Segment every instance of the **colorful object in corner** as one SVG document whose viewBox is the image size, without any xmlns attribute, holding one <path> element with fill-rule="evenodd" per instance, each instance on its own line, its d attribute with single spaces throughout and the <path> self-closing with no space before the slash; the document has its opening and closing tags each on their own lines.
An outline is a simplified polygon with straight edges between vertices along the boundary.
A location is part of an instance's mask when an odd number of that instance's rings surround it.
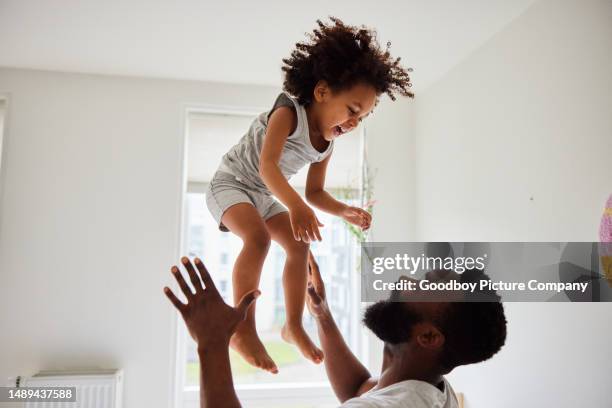
<svg viewBox="0 0 612 408">
<path fill-rule="evenodd" d="M 612 286 L 612 196 L 611 194 L 607 201 L 601 221 L 600 228 L 600 243 L 607 243 L 607 245 L 603 245 L 601 249 L 600 257 L 604 274 L 610 286 Z"/>
</svg>

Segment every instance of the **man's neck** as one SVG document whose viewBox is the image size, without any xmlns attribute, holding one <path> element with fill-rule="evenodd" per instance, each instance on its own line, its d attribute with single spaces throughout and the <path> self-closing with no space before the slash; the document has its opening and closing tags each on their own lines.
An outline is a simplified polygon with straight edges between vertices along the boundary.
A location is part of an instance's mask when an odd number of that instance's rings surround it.
<svg viewBox="0 0 612 408">
<path fill-rule="evenodd" d="M 381 375 L 376 388 L 380 389 L 399 382 L 409 380 L 417 380 L 427 382 L 440 389 L 443 380 L 442 371 L 437 363 L 428 353 L 418 352 L 418 353 L 404 345 L 397 346 L 393 345 L 385 345 L 383 364 Z"/>
</svg>

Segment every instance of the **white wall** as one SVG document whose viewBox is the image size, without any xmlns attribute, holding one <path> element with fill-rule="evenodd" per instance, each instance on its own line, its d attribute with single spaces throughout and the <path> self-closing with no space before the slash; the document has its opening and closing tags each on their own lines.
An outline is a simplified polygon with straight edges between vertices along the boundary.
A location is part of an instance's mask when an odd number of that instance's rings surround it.
<svg viewBox="0 0 612 408">
<path fill-rule="evenodd" d="M 7 108 L 7 99 L 6 101 L 7 96 L 0 94 L 0 198 L 2 195 L 2 187 L 3 183 L 2 170 L 3 144 L 4 145 L 3 141 L 4 137 L 5 127 L 5 119 Z M 1 223 L 1 218 L 0 221 Z"/>
<path fill-rule="evenodd" d="M 406 241 L 412 241 L 416 240 L 415 215 L 415 142 L 414 125 L 416 119 L 414 115 L 415 100 L 399 97 L 395 102 L 383 96 L 372 117 L 366 124 L 368 161 L 372 172 L 375 176 L 373 180 L 375 205 L 370 240 L 379 242 Z"/>
<path fill-rule="evenodd" d="M 2 326 L 0 340 L 0 380 L 19 374 L 32 374 L 41 369 L 99 366 L 125 368 L 125 402 L 127 407 L 170 407 L 173 366 L 174 313 L 160 289 L 172 281 L 168 269 L 177 259 L 184 107 L 187 102 L 240 106 L 268 106 L 278 92 L 273 88 L 54 73 L 0 69 L 0 92 L 10 93 L 10 106 L 3 167 L 5 185 L 1 203 L 0 248 L 0 319 Z"/>
<path fill-rule="evenodd" d="M 612 188 L 612 1 L 540 1 L 416 99 L 416 218 L 419 239 L 430 241 L 597 241 L 599 223 L 605 202 Z M 456 369 L 449 378 L 456 389 L 466 393 L 469 408 L 489 407 L 545 406 L 568 407 L 583 405 L 603 407 L 611 404 L 607 386 L 612 382 L 612 349 L 608 344 L 612 334 L 610 322 L 610 304 L 506 304 L 509 323 L 508 341 L 501 353 L 483 364 Z"/>
</svg>

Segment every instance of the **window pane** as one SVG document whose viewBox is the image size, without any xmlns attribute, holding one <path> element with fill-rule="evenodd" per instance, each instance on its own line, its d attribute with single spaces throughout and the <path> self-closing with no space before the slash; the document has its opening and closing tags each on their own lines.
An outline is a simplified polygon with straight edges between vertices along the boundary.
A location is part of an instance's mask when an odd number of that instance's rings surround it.
<svg viewBox="0 0 612 408">
<path fill-rule="evenodd" d="M 280 330 L 285 320 L 284 295 L 282 285 L 282 273 L 286 254 L 279 245 L 273 243 L 265 262 L 261 278 L 260 288 L 262 295 L 257 301 L 256 317 L 259 336 L 279 368 L 280 374 L 272 375 L 249 365 L 232 350 L 230 355 L 235 384 L 251 384 L 311 382 L 327 382 L 323 365 L 316 365 L 305 359 L 296 347 L 283 341 L 280 336 Z M 349 344 L 354 344 L 354 335 L 351 331 L 351 319 L 356 319 L 357 307 L 350 307 L 352 293 L 351 288 L 358 276 L 355 266 L 356 249 L 354 239 L 341 219 L 319 212 L 318 217 L 325 226 L 321 230 L 323 241 L 310 245 L 316 257 L 328 289 L 328 301 L 338 325 Z M 212 217 L 205 208 L 205 196 L 200 193 L 188 193 L 186 208 L 188 236 L 186 242 L 190 257 L 198 256 L 203 259 L 226 302 L 232 304 L 232 282 L 231 277 L 233 264 L 242 246 L 241 240 L 233 234 L 219 231 Z M 186 385 L 198 385 L 199 367 L 195 344 L 188 335 Z M 303 324 L 314 342 L 318 341 L 314 321 L 305 309 Z"/>
</svg>

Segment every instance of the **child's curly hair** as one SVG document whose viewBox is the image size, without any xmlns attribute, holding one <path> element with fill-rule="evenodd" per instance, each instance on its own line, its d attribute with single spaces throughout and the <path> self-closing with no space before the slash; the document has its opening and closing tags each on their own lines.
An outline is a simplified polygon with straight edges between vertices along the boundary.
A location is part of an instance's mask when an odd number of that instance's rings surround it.
<svg viewBox="0 0 612 408">
<path fill-rule="evenodd" d="M 412 72 L 412 68 L 406 69 L 399 65 L 400 57 L 394 60 L 389 53 L 390 42 L 387 43 L 386 50 L 382 50 L 376 40 L 376 31 L 363 27 L 346 26 L 339 18 L 329 17 L 333 24 L 327 25 L 320 20 L 316 20 L 319 28 L 308 34 L 310 41 L 299 42 L 289 58 L 283 59 L 285 76 L 283 87 L 285 91 L 295 96 L 300 104 L 307 105 L 312 102 L 314 89 L 319 80 L 325 80 L 333 91 L 345 90 L 360 82 L 372 85 L 378 95 L 386 93 L 392 100 L 396 100 L 395 93 L 413 98 L 414 94 L 408 89 L 412 86 L 408 72 Z"/>
</svg>

